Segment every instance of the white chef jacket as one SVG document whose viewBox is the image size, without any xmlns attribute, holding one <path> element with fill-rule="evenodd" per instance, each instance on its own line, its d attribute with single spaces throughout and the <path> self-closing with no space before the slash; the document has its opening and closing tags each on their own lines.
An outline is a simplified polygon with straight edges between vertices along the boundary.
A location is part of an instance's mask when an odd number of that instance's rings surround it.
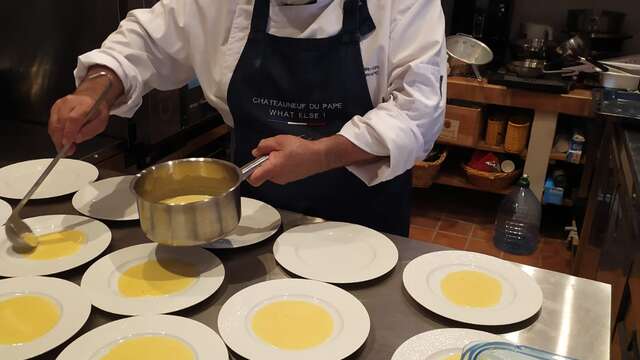
<svg viewBox="0 0 640 360">
<path fill-rule="evenodd" d="M 368 0 L 368 6 L 377 29 L 362 40 L 361 47 L 367 83 L 375 108 L 361 116 L 356 116 L 345 124 L 339 133 L 364 150 L 380 157 L 379 161 L 347 167 L 350 171 L 371 186 L 400 175 L 428 154 L 442 128 L 446 98 L 446 55 L 444 35 L 444 19 L 440 0 Z M 152 89 L 168 90 L 178 88 L 197 77 L 208 102 L 221 113 L 226 123 L 233 127 L 233 120 L 227 104 L 227 90 L 233 72 L 246 42 L 250 28 L 253 6 L 253 0 L 162 0 L 150 9 L 132 10 L 116 31 L 107 38 L 100 48 L 80 56 L 75 74 L 77 84 L 85 77 L 88 67 L 97 64 L 108 66 L 117 73 L 124 85 L 124 94 L 110 113 L 124 117 L 131 117 L 141 104 L 143 95 Z M 269 34 L 286 37 L 319 38 L 335 35 L 342 28 L 343 0 L 321 0 L 309 5 L 281 6 L 271 0 Z"/>
</svg>

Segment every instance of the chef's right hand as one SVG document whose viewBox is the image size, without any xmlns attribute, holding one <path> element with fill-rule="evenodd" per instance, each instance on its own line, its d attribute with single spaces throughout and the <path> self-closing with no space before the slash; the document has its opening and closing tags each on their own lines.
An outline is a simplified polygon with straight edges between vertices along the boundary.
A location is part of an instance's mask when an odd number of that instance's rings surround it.
<svg viewBox="0 0 640 360">
<path fill-rule="evenodd" d="M 51 110 L 48 130 L 58 152 L 67 144 L 72 144 L 66 156 L 75 153 L 76 145 L 92 138 L 104 131 L 107 126 L 109 118 L 109 110 L 112 104 L 123 93 L 123 85 L 117 76 L 109 69 L 112 88 L 105 100 L 100 104 L 97 112 L 92 119 L 87 119 L 87 115 L 100 94 L 107 85 L 109 78 L 102 76 L 89 80 L 83 81 L 75 92 L 62 98 L 55 102 Z M 89 70 L 89 74 L 104 70 L 104 68 L 93 68 Z"/>
</svg>

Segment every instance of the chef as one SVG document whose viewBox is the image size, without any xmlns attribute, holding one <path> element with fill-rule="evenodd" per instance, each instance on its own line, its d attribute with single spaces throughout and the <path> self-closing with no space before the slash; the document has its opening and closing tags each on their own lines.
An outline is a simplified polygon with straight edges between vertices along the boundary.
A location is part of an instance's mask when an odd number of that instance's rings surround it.
<svg viewBox="0 0 640 360">
<path fill-rule="evenodd" d="M 411 168 L 430 151 L 442 127 L 446 92 L 446 52 L 444 48 L 444 18 L 439 0 L 162 0 L 151 8 L 132 11 L 98 49 L 80 56 L 75 75 L 78 90 L 56 102 L 51 110 L 49 131 L 58 150 L 66 143 L 77 144 L 94 137 L 106 128 L 109 114 L 131 117 L 141 104 L 142 96 L 152 89 L 177 89 L 197 77 L 209 103 L 221 113 L 226 123 L 233 127 L 232 147 L 233 161 L 240 166 L 259 156 L 269 155 L 269 160 L 256 170 L 242 190 L 243 195 L 259 199 L 277 207 L 327 219 L 361 224 L 378 230 L 401 235 L 408 235 L 410 211 Z M 95 119 L 83 127 L 86 114 L 109 81 L 114 83 Z"/>
</svg>

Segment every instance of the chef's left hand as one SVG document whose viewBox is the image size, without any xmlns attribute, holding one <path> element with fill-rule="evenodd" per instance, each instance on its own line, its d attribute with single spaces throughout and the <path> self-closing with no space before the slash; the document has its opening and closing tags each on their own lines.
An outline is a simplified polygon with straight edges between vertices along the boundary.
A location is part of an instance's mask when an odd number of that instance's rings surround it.
<svg viewBox="0 0 640 360">
<path fill-rule="evenodd" d="M 258 157 L 265 155 L 269 155 L 269 159 L 255 170 L 255 172 L 249 177 L 248 182 L 254 186 L 259 186 L 268 181 L 283 185 L 328 170 L 328 166 L 324 152 L 322 143 L 318 141 L 311 141 L 303 139 L 299 137 L 288 135 L 281 135 L 262 140 L 252 152 L 253 156 Z"/>
</svg>

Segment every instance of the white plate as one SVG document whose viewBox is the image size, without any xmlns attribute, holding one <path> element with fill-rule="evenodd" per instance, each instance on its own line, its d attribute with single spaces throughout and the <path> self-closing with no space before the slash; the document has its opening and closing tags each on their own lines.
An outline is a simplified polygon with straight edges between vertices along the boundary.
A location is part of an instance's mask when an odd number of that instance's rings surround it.
<svg viewBox="0 0 640 360">
<path fill-rule="evenodd" d="M 119 221 L 134 220 L 139 219 L 135 195 L 130 187 L 131 183 L 135 178 L 135 176 L 120 176 L 106 179 L 86 185 L 73 196 L 72 203 L 75 209 L 84 215 L 99 219 Z"/>
<path fill-rule="evenodd" d="M 86 263 L 100 255 L 110 245 L 112 234 L 108 227 L 99 221 L 81 216 L 69 215 L 50 215 L 30 218 L 24 220 L 32 229 L 36 235 L 40 235 L 67 230 L 77 230 L 83 232 L 86 236 L 86 243 L 75 253 L 69 256 L 48 260 L 33 260 L 13 251 L 12 245 L 6 237 L 4 227 L 0 227 L 0 276 L 8 277 L 23 276 L 48 275 L 68 270 Z"/>
<path fill-rule="evenodd" d="M 391 240 L 382 234 L 368 228 L 358 225 L 336 222 L 326 222 L 299 226 L 289 230 L 282 234 L 275 242 L 273 252 L 278 263 L 288 270 L 302 277 L 332 283 L 353 283 L 366 281 L 382 276 L 394 268 L 398 260 L 398 252 Z"/>
<path fill-rule="evenodd" d="M 0 199 L 0 225 L 4 225 L 11 214 L 12 210 L 11 206 L 7 203 L 4 201 Z"/>
<path fill-rule="evenodd" d="M 141 244 L 122 249 L 105 256 L 94 263 L 84 274 L 81 283 L 81 288 L 90 296 L 92 304 L 103 310 L 120 315 L 150 315 L 174 312 L 194 305 L 204 300 L 210 296 L 219 288 L 223 281 L 225 273 L 223 265 L 217 257 L 208 251 L 197 247 L 183 248 L 159 246 L 155 244 Z M 190 287 L 178 293 L 155 297 L 129 298 L 122 296 L 117 289 L 117 285 L 120 275 L 130 267 L 145 261 L 157 259 L 158 258 L 170 258 L 190 263 L 199 267 L 201 274 Z"/>
<path fill-rule="evenodd" d="M 99 327 L 81 336 L 73 342 L 58 356 L 57 360 L 76 360 L 80 359 L 93 360 L 98 360 L 118 342 L 140 336 L 158 335 L 171 337 L 182 341 L 190 347 L 195 354 L 195 359 L 220 360 L 229 358 L 227 348 L 217 333 L 205 325 L 197 321 L 181 317 L 169 315 L 150 315 L 127 318 L 115 321 Z"/>
<path fill-rule="evenodd" d="M 0 359 L 24 359 L 36 356 L 54 348 L 70 338 L 82 327 L 88 318 L 91 310 L 91 304 L 79 287 L 71 282 L 55 278 L 45 277 L 23 277 L 0 280 L 0 298 L 6 298 L 21 294 L 38 295 L 49 299 L 58 304 L 60 311 L 60 319 L 53 329 L 41 337 L 27 343 L 12 346 L 0 345 Z"/>
<path fill-rule="evenodd" d="M 504 340 L 500 337 L 490 333 L 475 330 L 458 328 L 449 328 L 447 329 L 438 329 L 419 334 L 405 341 L 394 353 L 391 360 L 442 360 L 450 356 L 461 353 L 464 346 L 475 341 L 489 341 Z"/>
<path fill-rule="evenodd" d="M 406 267 L 403 274 L 403 283 L 409 294 L 420 304 L 431 311 L 444 317 L 469 324 L 484 325 L 488 326 L 513 324 L 530 318 L 540 310 L 543 298 L 541 289 L 534 279 L 528 275 L 519 268 L 508 262 L 494 257 L 482 254 L 462 251 L 440 251 L 423 255 L 410 262 Z M 500 303 L 491 308 L 474 308 L 459 306 L 449 301 L 442 293 L 440 286 L 441 280 L 449 273 L 463 270 L 473 270 L 483 272 L 499 280 L 502 286 L 502 297 Z"/>
<path fill-rule="evenodd" d="M 237 228 L 229 235 L 226 238 L 217 240 L 211 244 L 205 245 L 206 248 L 219 249 L 237 248 L 252 245 L 258 243 L 267 239 L 277 232 L 281 223 L 281 218 L 279 213 L 276 209 L 265 203 L 260 201 L 243 197 L 241 199 L 241 209 L 242 213 L 240 221 Z"/>
<path fill-rule="evenodd" d="M 281 279 L 259 283 L 244 289 L 232 296 L 222 307 L 218 319 L 218 326 L 220 334 L 230 348 L 245 358 L 267 360 L 316 360 L 339 359 L 345 358 L 354 352 L 365 342 L 370 330 L 370 318 L 362 303 L 351 294 L 333 285 L 311 280 L 299 279 Z M 266 304 L 281 300 L 307 300 L 323 307 L 330 313 L 334 321 L 334 330 L 332 335 L 326 342 L 313 348 L 296 351 L 279 349 L 260 340 L 251 329 L 251 320 L 256 311 Z"/>
<path fill-rule="evenodd" d="M 69 159 L 61 159 L 31 198 L 38 199 L 57 197 L 75 192 L 98 177 L 98 169 L 93 165 L 84 161 Z M 53 159 L 39 159 L 12 164 L 0 169 L 0 197 L 16 199 L 22 199 Z"/>
</svg>

